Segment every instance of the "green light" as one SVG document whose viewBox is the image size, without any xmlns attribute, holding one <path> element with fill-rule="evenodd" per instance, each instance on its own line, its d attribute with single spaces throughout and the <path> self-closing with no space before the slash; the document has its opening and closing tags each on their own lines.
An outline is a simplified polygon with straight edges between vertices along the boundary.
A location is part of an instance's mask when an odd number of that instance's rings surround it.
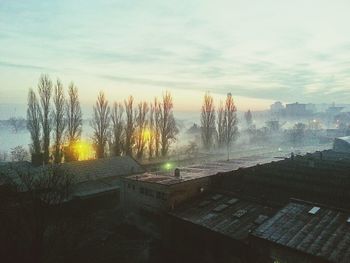
<svg viewBox="0 0 350 263">
<path fill-rule="evenodd" d="M 172 164 L 170 163 L 166 163 L 165 165 L 165 169 L 170 170 L 172 166 Z"/>
</svg>

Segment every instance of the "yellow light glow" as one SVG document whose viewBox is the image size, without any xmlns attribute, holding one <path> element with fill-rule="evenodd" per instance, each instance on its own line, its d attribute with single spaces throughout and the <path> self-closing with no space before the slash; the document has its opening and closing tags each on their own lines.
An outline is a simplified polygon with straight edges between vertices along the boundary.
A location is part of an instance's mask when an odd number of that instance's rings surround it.
<svg viewBox="0 0 350 263">
<path fill-rule="evenodd" d="M 149 129 L 144 129 L 142 132 L 143 139 L 146 141 L 148 141 L 150 139 L 151 135 L 151 130 Z"/>
<path fill-rule="evenodd" d="M 95 151 L 93 147 L 90 143 L 83 141 L 78 141 L 74 144 L 73 148 L 74 150 L 78 155 L 78 159 L 79 161 L 84 160 L 94 159 L 95 157 Z"/>
</svg>

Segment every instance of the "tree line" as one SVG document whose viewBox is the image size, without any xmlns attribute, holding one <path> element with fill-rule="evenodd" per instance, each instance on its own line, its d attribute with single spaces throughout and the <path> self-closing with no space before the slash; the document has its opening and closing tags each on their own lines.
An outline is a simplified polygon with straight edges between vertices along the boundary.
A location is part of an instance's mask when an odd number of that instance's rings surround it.
<svg viewBox="0 0 350 263">
<path fill-rule="evenodd" d="M 33 158 L 38 160 L 42 159 L 45 164 L 52 160 L 56 163 L 61 163 L 63 158 L 68 161 L 76 160 L 77 156 L 72 152 L 72 146 L 80 139 L 82 131 L 82 113 L 78 93 L 78 89 L 73 82 L 68 86 L 68 95 L 66 99 L 62 82 L 58 78 L 54 84 L 48 75 L 41 75 L 38 82 L 37 93 L 30 87 L 28 95 L 27 120 L 27 127 L 30 133 L 32 143 L 30 149 Z M 53 140 L 53 149 L 51 152 L 51 135 Z M 68 146 L 64 151 L 63 147 L 66 143 Z"/>
<path fill-rule="evenodd" d="M 173 113 L 173 100 L 170 92 L 165 92 L 160 100 L 156 98 L 151 102 L 142 101 L 135 105 L 133 96 L 130 96 L 122 102 L 114 102 L 112 108 L 110 105 L 103 92 L 100 92 L 93 108 L 93 117 L 91 121 L 91 125 L 94 131 L 93 140 L 96 147 L 96 154 L 98 158 L 103 158 L 108 152 L 112 155 L 116 156 L 127 155 L 136 157 L 138 159 L 142 159 L 147 157 L 150 159 L 155 158 L 164 157 L 168 154 L 171 143 L 175 141 L 178 130 Z"/>
<path fill-rule="evenodd" d="M 102 158 L 108 155 L 118 156 L 125 155 L 133 156 L 138 159 L 163 157 L 168 154 L 171 143 L 175 141 L 178 130 L 173 113 L 173 100 L 170 92 L 165 92 L 160 100 L 156 98 L 151 102 L 143 101 L 135 105 L 133 95 L 122 102 L 114 102 L 111 107 L 105 95 L 101 90 L 93 107 L 93 114 L 90 124 L 93 129 L 93 144 L 95 148 L 97 158 Z M 81 139 L 83 119 L 79 98 L 78 89 L 73 82 L 68 86 L 68 95 L 65 94 L 62 82 L 58 78 L 54 84 L 48 75 L 42 74 L 39 79 L 37 92 L 29 88 L 27 114 L 27 128 L 30 133 L 32 143 L 30 149 L 33 159 L 42 160 L 46 164 L 52 161 L 56 163 L 78 160 L 78 154 L 73 146 Z"/>
<path fill-rule="evenodd" d="M 209 93 L 205 93 L 203 101 L 200 120 L 201 120 L 201 138 L 202 144 L 204 149 L 209 150 L 215 147 L 221 149 L 226 147 L 228 155 L 233 142 L 237 139 L 238 135 L 238 119 L 236 114 L 237 110 L 231 93 L 228 93 L 225 102 L 220 101 L 217 111 L 215 108 L 214 99 Z"/>
</svg>

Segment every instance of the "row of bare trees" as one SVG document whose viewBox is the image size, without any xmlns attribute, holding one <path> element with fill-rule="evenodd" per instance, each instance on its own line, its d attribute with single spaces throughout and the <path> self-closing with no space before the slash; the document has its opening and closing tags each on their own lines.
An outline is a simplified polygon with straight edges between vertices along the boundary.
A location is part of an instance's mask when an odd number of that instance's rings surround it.
<svg viewBox="0 0 350 263">
<path fill-rule="evenodd" d="M 111 109 L 104 93 L 100 92 L 94 107 L 91 125 L 94 131 L 93 138 L 96 149 L 97 158 L 103 158 L 107 153 L 107 147 L 112 155 L 118 156 L 125 155 L 134 156 L 138 159 L 142 159 L 147 156 L 150 158 L 157 157 L 163 157 L 168 154 L 170 145 L 176 138 L 178 131 L 173 113 L 173 103 L 171 93 L 165 92 L 160 102 L 156 97 L 150 104 L 144 101 L 134 105 L 134 99 L 131 95 L 122 103 L 115 102 Z"/>
<path fill-rule="evenodd" d="M 231 93 L 228 94 L 224 103 L 221 101 L 217 110 L 215 109 L 214 100 L 212 96 L 208 93 L 204 94 L 204 99 L 201 111 L 201 136 L 202 142 L 204 149 L 208 150 L 216 146 L 220 148 L 226 147 L 228 151 L 232 144 L 236 139 L 238 135 L 238 119 L 236 113 L 237 110 Z"/>
<path fill-rule="evenodd" d="M 31 151 L 33 158 L 41 158 L 43 155 L 43 162 L 48 163 L 51 157 L 51 136 L 53 136 L 53 158 L 56 163 L 61 163 L 63 155 L 63 146 L 66 142 L 68 145 L 67 150 L 64 154 L 66 160 L 73 160 L 77 158 L 72 155 L 72 145 L 80 138 L 82 130 L 82 113 L 79 100 L 77 87 L 72 82 L 68 88 L 68 99 L 65 98 L 63 85 L 58 78 L 54 85 L 48 75 L 41 75 L 38 83 L 37 94 L 33 89 L 29 89 L 27 115 L 27 127 L 30 133 L 32 142 Z"/>
</svg>

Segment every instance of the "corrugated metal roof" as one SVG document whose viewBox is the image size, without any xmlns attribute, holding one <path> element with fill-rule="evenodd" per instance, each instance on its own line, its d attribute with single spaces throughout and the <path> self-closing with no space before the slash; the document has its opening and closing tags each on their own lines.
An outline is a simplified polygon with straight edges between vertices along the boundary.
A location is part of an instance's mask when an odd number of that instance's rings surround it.
<svg viewBox="0 0 350 263">
<path fill-rule="evenodd" d="M 204 227 L 208 229 L 230 237 L 237 240 L 242 240 L 246 239 L 251 231 L 261 222 L 262 222 L 272 214 L 273 210 L 251 201 L 235 198 L 236 202 L 228 202 L 233 199 L 233 196 L 225 194 L 220 194 L 222 197 L 216 200 L 212 198 L 218 195 L 217 193 L 214 193 L 203 196 L 202 197 L 184 205 L 174 212 L 171 212 L 170 215 L 182 220 L 188 221 L 194 224 Z M 241 213 L 240 217 L 235 216 L 236 213 Z M 265 216 L 263 220 L 260 216 Z M 260 222 L 256 220 L 260 218 Z M 246 211 L 243 214 L 242 211 Z"/>
<path fill-rule="evenodd" d="M 272 217 L 256 229 L 253 233 L 253 235 L 262 239 L 290 248 L 294 249 L 334 262 L 349 262 L 350 256 L 350 225 L 347 221 L 349 213 L 321 206 L 319 211 L 315 214 L 308 213 L 314 206 L 313 204 L 293 201 L 280 210 Z"/>
<path fill-rule="evenodd" d="M 144 169 L 132 158 L 128 156 L 124 156 L 120 157 L 113 157 L 101 159 L 81 161 L 71 162 L 62 164 L 62 168 L 72 175 L 76 178 L 77 182 L 81 182 L 103 178 L 110 177 L 122 176 L 126 176 L 130 175 L 144 172 Z"/>
</svg>

